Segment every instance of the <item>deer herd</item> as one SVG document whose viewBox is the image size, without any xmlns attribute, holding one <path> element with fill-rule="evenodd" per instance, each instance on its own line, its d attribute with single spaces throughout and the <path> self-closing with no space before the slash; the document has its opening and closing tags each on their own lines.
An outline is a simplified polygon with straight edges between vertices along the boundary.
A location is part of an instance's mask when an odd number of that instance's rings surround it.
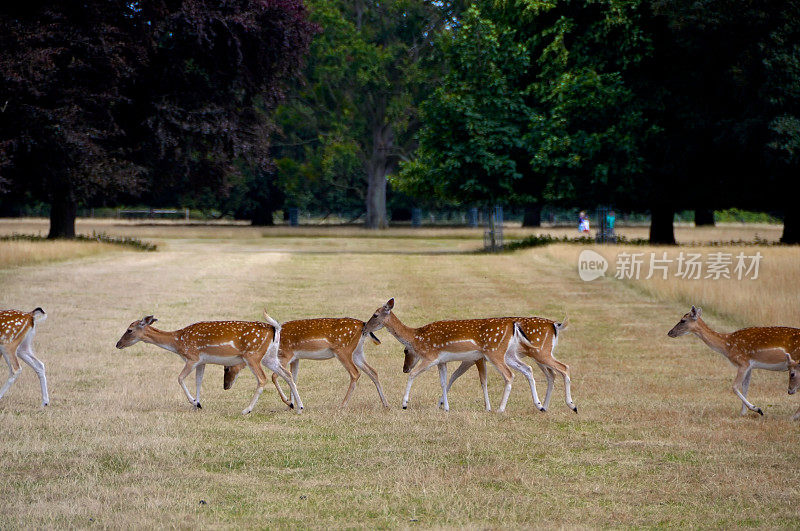
<svg viewBox="0 0 800 531">
<path fill-rule="evenodd" d="M 439 406 L 449 412 L 448 392 L 453 383 L 473 365 L 477 368 L 486 410 L 491 410 L 486 377 L 486 362 L 491 363 L 503 378 L 505 385 L 498 412 L 505 412 L 515 371 L 521 373 L 529 383 L 533 404 L 540 412 L 548 409 L 556 375 L 563 379 L 566 405 L 575 412 L 579 411 L 571 398 L 570 367 L 553 357 L 561 331 L 567 327 L 567 318 L 562 323 L 539 317 L 510 317 L 436 321 L 417 328 L 405 325 L 394 313 L 394 298 L 376 310 L 366 322 L 351 318 L 323 318 L 278 322 L 264 312 L 264 321 L 219 321 L 199 322 L 171 332 L 157 329 L 153 325 L 157 320 L 152 315 L 132 322 L 115 345 L 120 350 L 141 342 L 153 344 L 176 354 L 185 362 L 177 380 L 188 401 L 196 410 L 201 408 L 200 393 L 206 363 L 224 365 L 224 389 L 231 389 L 242 367 L 248 367 L 257 379 L 255 393 L 242 414 L 251 413 L 268 382 L 263 366 L 272 371 L 272 380 L 282 401 L 299 413 L 304 407 L 297 388 L 299 360 L 323 360 L 336 357 L 348 372 L 351 381 L 342 401 L 342 408 L 348 404 L 362 371 L 374 382 L 383 408 L 389 407 L 376 370 L 366 362 L 364 346 L 368 339 L 380 345 L 375 332 L 384 327 L 404 348 L 403 372 L 409 375 L 401 407 L 407 409 L 413 383 L 419 375 L 435 366 L 438 370 L 442 391 Z M 741 414 L 751 410 L 763 416 L 763 411 L 746 399 L 753 370 L 789 371 L 788 394 L 794 394 L 800 386 L 800 329 L 787 327 L 751 327 L 728 333 L 715 332 L 701 318 L 702 310 L 693 306 L 667 334 L 673 338 L 692 333 L 725 357 L 738 369 L 732 390 L 742 402 Z M 18 378 L 22 370 L 20 360 L 32 367 L 40 382 L 43 407 L 49 404 L 45 365 L 34 355 L 33 342 L 37 326 L 48 317 L 41 307 L 32 311 L 0 310 L 0 350 L 9 367 L 9 377 L 0 389 L 0 400 Z M 531 367 L 524 361 L 531 357 L 544 373 L 547 383 L 544 401 L 540 401 Z M 195 392 L 194 397 L 184 381 L 194 370 L 195 374 Z M 447 363 L 456 361 L 461 363 L 448 381 Z M 278 379 L 283 379 L 289 388 L 289 398 L 282 389 Z M 800 408 L 791 419 L 800 419 Z"/>
</svg>

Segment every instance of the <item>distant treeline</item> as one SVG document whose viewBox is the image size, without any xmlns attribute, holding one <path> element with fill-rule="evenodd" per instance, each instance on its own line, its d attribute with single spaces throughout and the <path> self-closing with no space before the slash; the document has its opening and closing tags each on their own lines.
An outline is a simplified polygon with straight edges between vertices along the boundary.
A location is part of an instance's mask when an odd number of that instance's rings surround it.
<svg viewBox="0 0 800 531">
<path fill-rule="evenodd" d="M 22 211 L 41 202 L 50 204 L 51 236 L 71 236 L 78 209 L 140 203 L 155 207 L 175 206 L 269 225 L 289 208 L 381 228 L 392 220 L 410 220 L 414 211 L 459 212 L 498 204 L 530 226 L 547 220 L 548 209 L 567 211 L 578 205 L 590 213 L 598 204 L 650 216 L 652 243 L 673 243 L 675 213 L 690 211 L 697 223 L 738 221 L 746 212 L 770 212 L 768 221 L 784 220 L 783 242 L 800 243 L 800 218 L 790 188 L 800 169 L 800 1 L 590 0 L 361 1 L 329 0 L 283 0 L 279 2 L 123 1 L 89 0 L 85 2 L 9 2 L 0 9 L 0 215 Z"/>
</svg>

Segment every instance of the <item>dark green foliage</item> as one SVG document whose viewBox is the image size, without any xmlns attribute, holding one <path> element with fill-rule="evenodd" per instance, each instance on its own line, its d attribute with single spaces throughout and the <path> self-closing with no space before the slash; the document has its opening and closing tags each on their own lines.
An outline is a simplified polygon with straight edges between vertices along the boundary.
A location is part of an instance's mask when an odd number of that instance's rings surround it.
<svg viewBox="0 0 800 531">
<path fill-rule="evenodd" d="M 307 21 L 301 0 L 205 2 L 201 0 L 165 1 L 160 0 L 64 2 L 6 2 L 0 9 L 0 165 L 0 192 L 7 188 L 19 199 L 27 194 L 51 204 L 51 237 L 73 237 L 77 204 L 91 205 L 113 196 L 131 198 L 148 186 L 154 202 L 182 198 L 191 206 L 204 206 L 227 196 L 233 182 L 242 177 L 241 167 L 249 167 L 255 177 L 269 169 L 268 148 L 272 124 L 267 116 L 282 96 L 286 81 L 298 71 L 315 28 Z"/>
<path fill-rule="evenodd" d="M 800 19 L 797 2 L 758 2 L 671 0 L 479 0 L 455 23 L 446 28 L 437 42 L 447 67 L 443 81 L 422 106 L 423 125 L 417 159 L 404 164 L 398 185 L 420 197 L 443 197 L 471 203 L 543 201 L 590 207 L 599 203 L 611 203 L 622 209 L 649 209 L 652 215 L 651 242 L 674 243 L 672 220 L 676 209 L 740 207 L 774 208 L 774 189 L 756 184 L 773 182 L 778 189 L 787 188 L 789 176 L 797 174 L 800 142 L 798 107 L 800 75 Z M 786 232 L 794 225 L 787 214 Z"/>
<path fill-rule="evenodd" d="M 451 3 L 420 0 L 391 0 L 384 2 L 310 0 L 311 20 L 324 29 L 312 44 L 304 76 L 289 102 L 279 108 L 276 117 L 283 134 L 277 143 L 275 153 L 282 187 L 285 191 L 287 204 L 319 211 L 366 211 L 366 225 L 372 228 L 384 227 L 386 222 L 386 178 L 395 171 L 398 161 L 409 158 L 415 147 L 413 134 L 418 126 L 416 106 L 432 83 L 431 72 L 423 69 L 421 61 L 430 53 L 430 41 L 457 8 Z"/>
</svg>

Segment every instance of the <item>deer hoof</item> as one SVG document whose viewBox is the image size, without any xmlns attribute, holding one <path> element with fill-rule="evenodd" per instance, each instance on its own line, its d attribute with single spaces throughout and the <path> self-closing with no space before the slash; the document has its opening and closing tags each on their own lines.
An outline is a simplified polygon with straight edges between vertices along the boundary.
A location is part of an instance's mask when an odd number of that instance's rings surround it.
<svg viewBox="0 0 800 531">
<path fill-rule="evenodd" d="M 760 409 L 762 408 L 756 408 L 756 412 L 760 415 L 763 416 L 764 414 L 762 410 Z"/>
<path fill-rule="evenodd" d="M 572 408 L 575 413 L 577 414 L 578 412 L 578 408 L 576 406 L 572 406 L 574 407 Z"/>
<path fill-rule="evenodd" d="M 294 404 L 292 403 L 290 403 L 289 406 L 290 409 L 294 409 Z"/>
<path fill-rule="evenodd" d="M 407 405 L 403 405 L 402 408 L 404 410 L 408 409 L 407 408 Z"/>
</svg>

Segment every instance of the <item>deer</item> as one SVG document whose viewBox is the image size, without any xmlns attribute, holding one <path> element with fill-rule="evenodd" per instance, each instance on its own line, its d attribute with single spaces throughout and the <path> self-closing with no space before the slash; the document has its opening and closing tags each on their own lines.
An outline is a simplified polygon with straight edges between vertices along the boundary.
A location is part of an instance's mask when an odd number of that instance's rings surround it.
<svg viewBox="0 0 800 531">
<path fill-rule="evenodd" d="M 568 407 L 577 414 L 578 410 L 571 397 L 571 382 L 569 366 L 555 359 L 554 352 L 558 342 L 560 331 L 568 327 L 568 319 L 559 322 L 539 317 L 507 317 L 508 320 L 519 325 L 519 349 L 517 353 L 533 358 L 547 379 L 547 390 L 542 406 L 544 412 L 548 410 L 554 384 L 555 375 L 560 374 L 564 380 L 565 390 L 565 400 Z M 487 411 L 491 410 L 488 394 L 484 360 L 468 361 L 462 362 L 451 377 L 447 385 L 448 392 L 455 381 L 462 375 L 474 364 L 477 368 L 481 385 L 483 389 L 485 405 Z M 406 350 L 406 361 L 404 366 L 410 363 L 409 355 Z M 444 396 L 439 399 L 439 407 L 443 406 Z"/>
<path fill-rule="evenodd" d="M 40 306 L 29 312 L 14 310 L 0 310 L 0 350 L 9 367 L 9 377 L 0 390 L 0 400 L 20 376 L 22 369 L 18 360 L 21 360 L 30 366 L 36 373 L 40 382 L 42 397 L 41 407 L 49 406 L 49 396 L 44 363 L 35 356 L 33 348 L 33 341 L 36 331 L 36 325 L 47 318 L 47 314 Z"/>
<path fill-rule="evenodd" d="M 151 315 L 131 323 L 115 346 L 120 350 L 129 347 L 140 341 L 152 344 L 177 354 L 184 362 L 184 366 L 178 377 L 178 382 L 189 402 L 197 409 L 201 409 L 200 393 L 205 367 L 208 363 L 229 366 L 243 364 L 249 367 L 258 380 L 255 393 L 248 407 L 242 411 L 243 416 L 249 414 L 255 406 L 268 381 L 261 367 L 262 363 L 287 381 L 299 412 L 304 408 L 290 374 L 278 363 L 277 354 L 281 331 L 281 325 L 265 313 L 266 323 L 245 321 L 208 321 L 195 323 L 179 330 L 170 332 L 159 330 L 151 325 L 158 320 Z M 183 380 L 195 370 L 196 396 L 192 395 Z"/>
<path fill-rule="evenodd" d="M 517 352 L 521 335 L 516 324 L 509 319 L 495 318 L 436 321 L 418 328 L 408 327 L 391 311 L 383 325 L 404 347 L 405 358 L 403 372 L 408 374 L 408 381 L 402 404 L 403 409 L 407 409 L 413 382 L 417 376 L 434 366 L 438 367 L 442 392 L 442 409 L 449 411 L 447 392 L 447 362 L 456 361 L 475 363 L 486 359 L 493 364 L 505 381 L 504 393 L 498 412 L 504 412 L 511 389 L 513 378 L 512 368 L 522 373 L 528 379 L 534 404 L 542 412 L 543 408 L 537 394 L 531 368 L 519 359 Z M 482 377 L 486 407 L 490 409 L 485 380 L 485 370 L 479 366 L 479 373 Z"/>
<path fill-rule="evenodd" d="M 350 375 L 350 383 L 341 405 L 342 408 L 346 407 L 360 377 L 359 369 L 365 373 L 374 383 L 384 409 L 389 407 L 376 371 L 366 361 L 363 348 L 367 336 L 376 344 L 382 343 L 373 333 L 383 327 L 386 317 L 394 305 L 394 298 L 377 309 L 366 323 L 352 318 L 320 318 L 290 321 L 284 322 L 281 326 L 281 337 L 278 354 L 279 362 L 283 368 L 290 367 L 293 380 L 297 383 L 300 360 L 324 360 L 336 357 Z M 225 367 L 223 389 L 230 389 L 243 365 Z M 279 385 L 276 375 L 273 375 L 273 382 L 282 401 L 291 408 L 295 407 L 288 399 Z"/>
<path fill-rule="evenodd" d="M 763 411 L 747 400 L 747 394 L 753 369 L 763 369 L 775 371 L 785 371 L 790 368 L 786 355 L 800 358 L 800 329 L 788 327 L 754 327 L 741 329 L 730 333 L 722 333 L 712 330 L 701 318 L 703 309 L 693 306 L 668 333 L 669 337 L 674 338 L 691 333 L 698 337 L 713 350 L 722 354 L 738 369 L 733 384 L 733 391 L 742 402 L 741 414 L 745 415 L 748 409 L 763 416 Z"/>
</svg>

